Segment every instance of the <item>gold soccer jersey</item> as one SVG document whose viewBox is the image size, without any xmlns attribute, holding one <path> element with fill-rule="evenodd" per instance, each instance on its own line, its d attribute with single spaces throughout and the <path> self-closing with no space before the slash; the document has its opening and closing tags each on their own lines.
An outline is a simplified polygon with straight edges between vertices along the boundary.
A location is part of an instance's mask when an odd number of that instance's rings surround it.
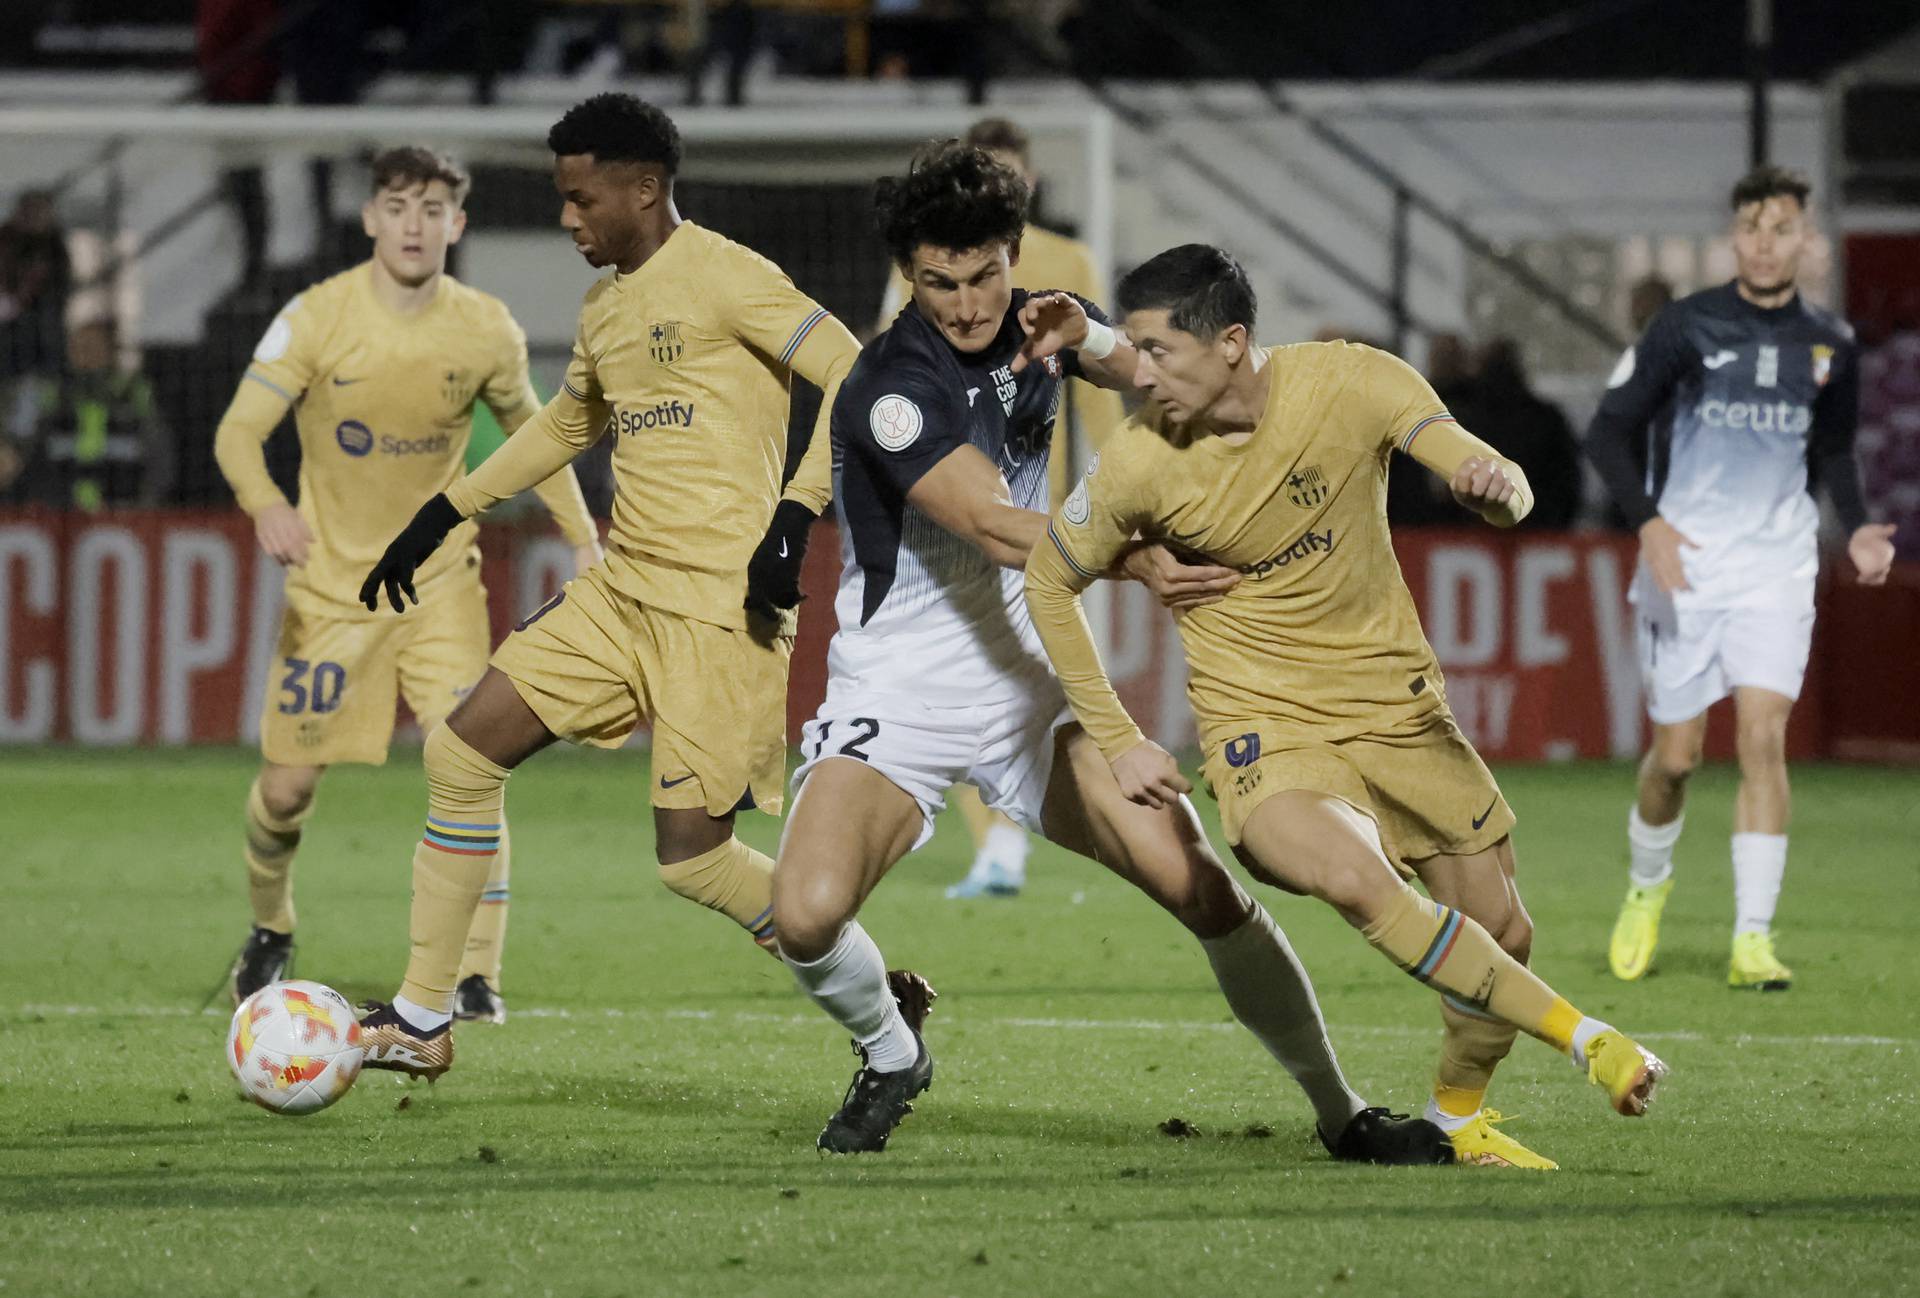
<svg viewBox="0 0 1920 1298">
<path fill-rule="evenodd" d="M 452 504 L 469 516 L 571 459 L 607 431 L 614 439 L 615 496 L 605 573 L 614 590 L 641 605 L 729 628 L 744 629 L 745 567 L 781 499 L 792 373 L 799 373 L 828 393 L 852 365 L 859 347 L 846 329 L 762 256 L 690 222 L 683 222 L 635 272 L 604 277 L 587 292 L 565 384 L 543 411 L 489 460 L 447 492 Z M 818 432 L 784 495 L 820 513 L 830 497 L 828 438 Z"/>
<path fill-rule="evenodd" d="M 1459 429 L 1426 382 L 1406 363 L 1372 348 L 1335 342 L 1286 345 L 1266 352 L 1268 395 L 1260 425 L 1239 445 L 1215 436 L 1184 437 L 1150 406 L 1122 427 L 1055 518 L 1027 568 L 1028 603 L 1077 716 L 1110 759 L 1142 740 L 1103 674 L 1073 597 L 1124 553 L 1136 537 L 1162 540 L 1241 571 L 1243 579 L 1221 602 L 1189 611 L 1178 623 L 1190 671 L 1189 693 L 1207 753 L 1255 724 L 1277 746 L 1391 731 L 1443 705 L 1440 674 L 1391 547 L 1384 506 L 1388 457 L 1395 447 L 1448 476 L 1468 455 L 1501 458 Z M 1501 461 L 1522 488 L 1513 513 L 1524 515 L 1528 503 L 1517 466 Z"/>
<path fill-rule="evenodd" d="M 243 508 L 251 513 L 286 500 L 267 475 L 261 446 L 291 404 L 302 448 L 299 510 L 313 537 L 306 564 L 288 572 L 288 604 L 311 615 L 345 619 L 391 617 L 384 608 L 371 614 L 357 601 L 359 586 L 394 535 L 424 501 L 448 487 L 461 474 L 475 400 L 484 401 L 507 431 L 515 429 L 539 408 L 529 381 L 525 335 L 500 301 L 443 275 L 431 304 L 405 317 L 386 308 L 373 293 L 371 263 L 364 263 L 305 290 L 284 308 L 263 337 L 216 435 L 216 458 Z M 543 482 L 538 491 L 572 545 L 594 540 L 595 529 L 570 471 Z M 475 532 L 470 524 L 453 535 L 415 575 L 423 600 L 430 599 L 438 579 L 470 565 Z"/>
</svg>

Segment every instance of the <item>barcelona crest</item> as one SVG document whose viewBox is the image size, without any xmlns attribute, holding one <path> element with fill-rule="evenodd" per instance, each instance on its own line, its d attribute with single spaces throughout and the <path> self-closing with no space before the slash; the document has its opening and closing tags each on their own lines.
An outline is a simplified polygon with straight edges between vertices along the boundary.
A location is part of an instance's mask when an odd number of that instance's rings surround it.
<svg viewBox="0 0 1920 1298">
<path fill-rule="evenodd" d="M 456 410 L 461 409 L 470 403 L 471 396 L 466 374 L 462 371 L 448 370 L 443 373 L 442 393 L 444 401 Z"/>
<path fill-rule="evenodd" d="M 654 322 L 648 329 L 649 351 L 654 362 L 664 366 L 670 366 L 679 359 L 684 349 L 680 331 L 680 321 Z"/>
<path fill-rule="evenodd" d="M 1330 489 L 1319 466 L 1309 466 L 1295 470 L 1286 480 L 1290 500 L 1301 508 L 1311 508 L 1322 502 Z"/>
</svg>

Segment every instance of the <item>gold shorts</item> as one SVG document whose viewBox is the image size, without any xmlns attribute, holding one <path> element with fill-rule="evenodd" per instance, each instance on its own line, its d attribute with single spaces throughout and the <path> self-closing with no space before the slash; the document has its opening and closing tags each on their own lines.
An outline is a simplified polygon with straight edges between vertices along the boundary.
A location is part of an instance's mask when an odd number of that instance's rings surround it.
<svg viewBox="0 0 1920 1298">
<path fill-rule="evenodd" d="M 1445 708 L 1438 708 L 1391 731 L 1328 742 L 1301 742 L 1254 729 L 1225 743 L 1208 756 L 1202 772 L 1219 805 L 1223 830 L 1229 843 L 1237 846 L 1249 817 L 1260 803 L 1278 792 L 1306 790 L 1338 797 L 1375 820 L 1390 859 L 1406 873 L 1406 863 L 1437 855 L 1470 855 L 1495 845 L 1517 822 L 1490 772 Z"/>
<path fill-rule="evenodd" d="M 285 611 L 262 712 L 261 749 L 266 760 L 281 765 L 312 766 L 346 763 L 384 764 L 396 719 L 396 697 L 404 698 L 425 732 L 450 714 L 485 672 L 490 638 L 485 592 L 476 571 L 431 600 L 399 614 L 364 618 L 337 618 L 300 611 L 291 606 Z"/>
<path fill-rule="evenodd" d="M 714 817 L 753 807 L 777 816 L 782 809 L 786 754 L 786 691 L 793 638 L 725 628 L 638 604 L 612 589 L 597 566 L 526 618 L 497 650 L 491 664 L 510 678 L 527 704 L 553 733 L 574 743 L 620 747 L 643 720 L 652 721 L 652 804 L 665 809 L 703 808 Z"/>
</svg>

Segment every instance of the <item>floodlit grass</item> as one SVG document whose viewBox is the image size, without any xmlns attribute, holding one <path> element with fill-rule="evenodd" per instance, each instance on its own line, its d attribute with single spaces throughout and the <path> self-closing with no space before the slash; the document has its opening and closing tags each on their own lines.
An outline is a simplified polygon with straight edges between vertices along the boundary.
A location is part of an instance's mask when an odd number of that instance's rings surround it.
<svg viewBox="0 0 1920 1298">
<path fill-rule="evenodd" d="M 435 1088 L 370 1073 L 330 1112 L 279 1119 L 238 1100 L 220 1051 L 227 1011 L 198 1008 L 247 928 L 238 831 L 253 756 L 227 750 L 180 753 L 0 752 L 5 891 L 0 900 L 0 1289 L 9 1294 L 1294 1294 L 1882 1294 L 1920 1287 L 1919 997 L 1920 783 L 1910 772 L 1834 767 L 1799 770 L 1781 952 L 1800 978 L 1788 995 L 1734 994 L 1723 985 L 1732 896 L 1726 857 L 1733 777 L 1718 769 L 1697 779 L 1659 963 L 1642 985 L 1609 978 L 1603 946 L 1624 881 L 1624 821 L 1632 774 L 1614 765 L 1506 769 L 1524 892 L 1537 924 L 1536 968 L 1579 1005 L 1646 1038 L 1676 1069 L 1650 1119 L 1624 1121 L 1554 1053 L 1523 1038 L 1494 1088 L 1512 1133 L 1563 1164 L 1560 1174 L 1335 1166 L 1312 1141 L 1305 1100 L 1228 1016 L 1199 951 L 1173 922 L 1094 866 L 1042 848 L 1020 899 L 947 903 L 939 890 L 963 871 L 968 850 L 957 818 L 881 887 L 865 919 L 892 963 L 924 971 L 943 994 L 928 1032 L 937 1078 L 884 1156 L 830 1161 L 812 1146 L 855 1066 L 844 1038 L 735 927 L 666 893 L 654 877 L 644 757 L 558 752 L 534 760 L 510 785 L 515 871 L 503 1027 L 463 1027 L 457 1068 Z M 391 993 L 405 963 L 409 860 L 425 801 L 416 755 L 400 751 L 387 769 L 343 768 L 328 776 L 299 861 L 299 973 L 355 996 Z M 1315 903 L 1261 891 L 1312 971 L 1348 1074 L 1373 1103 L 1422 1104 L 1439 1037 L 1436 1003 Z M 749 815 L 745 835 L 770 852 L 776 823 Z M 1180 1140 L 1158 1130 L 1173 1115 L 1199 1131 Z"/>
</svg>

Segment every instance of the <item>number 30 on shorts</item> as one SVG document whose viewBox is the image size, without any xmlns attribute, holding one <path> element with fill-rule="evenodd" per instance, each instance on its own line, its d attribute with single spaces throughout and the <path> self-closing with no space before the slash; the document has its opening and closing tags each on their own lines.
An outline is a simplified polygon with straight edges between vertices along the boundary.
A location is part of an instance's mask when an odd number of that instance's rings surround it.
<svg viewBox="0 0 1920 1298">
<path fill-rule="evenodd" d="M 280 685 L 281 697 L 277 708 L 282 715 L 295 715 L 310 711 L 316 714 L 330 713 L 339 707 L 344 689 L 346 672 L 341 664 L 328 661 L 314 663 L 298 658 L 286 658 L 282 661 L 286 670 Z"/>
<path fill-rule="evenodd" d="M 852 718 L 851 723 L 856 733 L 844 740 L 834 752 L 870 763 L 871 757 L 864 747 L 879 735 L 880 723 L 874 718 Z M 821 721 L 813 756 L 816 761 L 827 754 L 832 720 Z"/>
</svg>

